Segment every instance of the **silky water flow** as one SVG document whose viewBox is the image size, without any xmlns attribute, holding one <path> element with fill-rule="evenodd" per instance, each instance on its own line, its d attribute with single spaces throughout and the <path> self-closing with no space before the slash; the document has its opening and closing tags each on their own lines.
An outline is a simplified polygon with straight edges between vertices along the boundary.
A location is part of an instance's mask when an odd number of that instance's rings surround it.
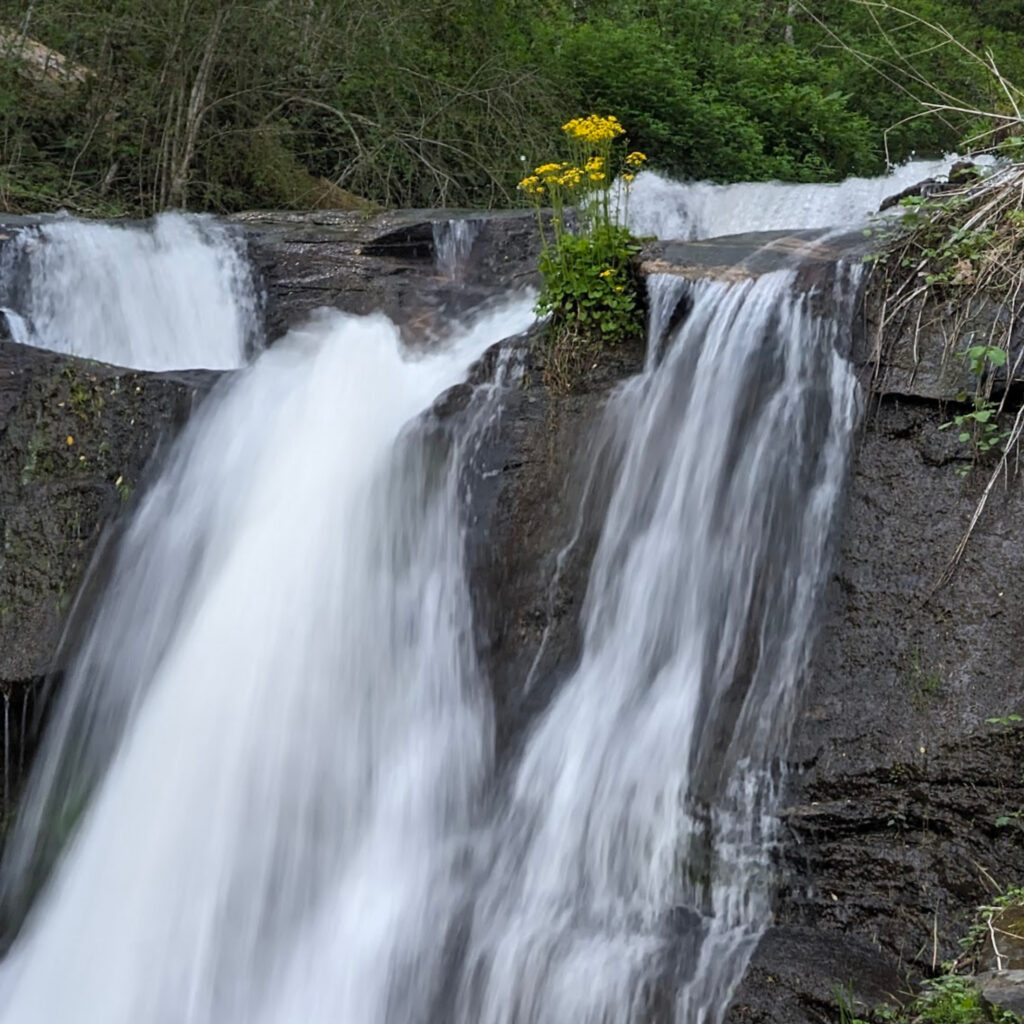
<svg viewBox="0 0 1024 1024">
<path fill-rule="evenodd" d="M 523 738 L 515 762 L 495 770 L 491 697 L 475 652 L 465 553 L 466 460 L 501 413 L 504 389 L 518 385 L 510 348 L 442 442 L 428 409 L 489 346 L 531 324 L 531 299 L 508 300 L 428 353 L 409 354 L 388 320 L 321 313 L 222 382 L 195 415 L 123 532 L 105 590 L 68 672 L 4 859 L 0 895 L 12 945 L 0 968 L 0 1024 L 564 1024 L 719 1023 L 771 914 L 772 867 L 784 751 L 827 571 L 859 399 L 844 351 L 858 269 L 844 266 L 810 286 L 797 266 L 736 283 L 651 281 L 658 335 L 681 291 L 691 309 L 664 344 L 652 344 L 644 371 L 613 391 L 602 414 L 618 463 L 582 611 L 580 661 Z M 216 316 L 236 327 L 251 315 L 245 275 L 229 267 L 219 285 L 190 294 L 182 318 Z M 56 298 L 34 298 L 32 329 L 66 315 Z M 207 233 L 213 267 L 231 264 Z"/>
</svg>

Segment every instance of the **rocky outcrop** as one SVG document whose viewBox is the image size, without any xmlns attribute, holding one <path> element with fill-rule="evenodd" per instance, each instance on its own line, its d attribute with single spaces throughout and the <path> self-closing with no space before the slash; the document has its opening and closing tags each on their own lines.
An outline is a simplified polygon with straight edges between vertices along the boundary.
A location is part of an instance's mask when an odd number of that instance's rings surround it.
<svg viewBox="0 0 1024 1024">
<path fill-rule="evenodd" d="M 44 676 L 60 670 L 58 647 L 63 624 L 105 527 L 131 500 L 156 449 L 182 425 L 197 399 L 207 391 L 216 375 L 209 373 L 155 374 L 137 373 L 1 341 L 0 352 L 0 690 L 7 722 L 8 747 L 3 751 L 4 793 L 12 792 L 23 753 L 17 748 L 32 717 L 31 696 Z"/>
<path fill-rule="evenodd" d="M 536 215 L 528 210 L 482 216 L 442 210 L 389 212 L 375 215 L 328 211 L 312 214 L 242 214 L 234 218 L 247 235 L 250 255 L 265 286 L 267 336 L 271 342 L 322 305 L 357 314 L 382 312 L 401 326 L 409 342 L 427 342 L 437 335 L 444 323 L 492 299 L 496 291 L 535 285 L 538 241 Z M 460 241 L 450 237 L 456 225 L 462 225 Z"/>
<path fill-rule="evenodd" d="M 958 954 L 976 907 L 1024 878 L 1024 830 L 1016 813 L 1024 804 L 1024 732 L 1013 716 L 1024 710 L 1024 608 L 1024 559 L 1017 539 L 1024 516 L 1024 486 L 1012 473 L 993 493 L 950 581 L 942 578 L 970 522 L 990 470 L 970 468 L 970 453 L 942 424 L 949 418 L 939 402 L 961 388 L 959 363 L 942 358 L 949 347 L 934 333 L 918 339 L 918 362 L 913 360 L 914 339 L 903 331 L 875 365 L 867 335 L 859 347 L 864 384 L 876 386 L 858 441 L 839 554 L 803 710 L 794 731 L 777 929 L 766 935 L 734 1006 L 733 1020 L 795 1024 L 834 1018 L 835 987 L 848 987 L 861 1004 L 897 1001 L 911 991 L 917 979 Z M 798 956 L 780 935 L 801 935 Z M 833 951 L 825 963 L 810 949 Z M 878 315 L 869 301 L 869 322 Z"/>
</svg>

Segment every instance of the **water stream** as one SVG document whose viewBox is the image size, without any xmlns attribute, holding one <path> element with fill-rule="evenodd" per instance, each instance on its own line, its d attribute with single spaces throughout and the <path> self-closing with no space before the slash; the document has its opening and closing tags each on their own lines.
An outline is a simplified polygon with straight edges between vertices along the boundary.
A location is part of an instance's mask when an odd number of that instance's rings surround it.
<svg viewBox="0 0 1024 1024">
<path fill-rule="evenodd" d="M 21 230 L 0 255 L 0 312 L 5 312 L 16 341 L 117 365 L 150 370 L 185 368 L 228 369 L 242 365 L 258 338 L 256 289 L 240 239 L 212 218 L 166 213 L 143 225 L 121 225 L 64 218 Z"/>
<path fill-rule="evenodd" d="M 844 351 L 857 270 L 850 267 L 811 288 L 794 267 L 735 284 L 652 282 L 657 342 L 680 289 L 689 290 L 690 314 L 607 401 L 604 426 L 621 458 L 582 610 L 580 662 L 524 738 L 515 762 L 496 772 L 489 684 L 476 657 L 465 555 L 467 456 L 500 414 L 516 368 L 502 360 L 495 382 L 476 387 L 458 431 L 443 444 L 423 414 L 489 345 L 530 325 L 530 299 L 514 299 L 452 332 L 436 352 L 409 355 L 389 321 L 321 313 L 220 385 L 188 427 L 124 534 L 109 584 L 67 678 L 0 874 L 0 904 L 20 928 L 0 971 L 0 1024 L 647 1024 L 719 1024 L 772 911 L 772 869 L 783 758 L 831 553 L 858 393 Z M 233 347 L 216 358 L 240 362 L 250 295 L 233 269 L 215 286 L 161 294 L 155 337 L 169 366 L 194 358 L 192 323 L 222 323 Z M 36 334 L 87 305 L 81 284 L 64 283 L 66 302 L 38 284 L 29 319 Z M 185 242 L 153 247 L 125 272 L 151 282 L 188 274 Z M 837 207 L 828 185 L 800 200 L 807 215 L 784 226 L 811 227 Z M 215 236 L 205 235 L 207 267 L 230 266 Z M 46 266 L 74 262 L 53 237 Z M 716 234 L 731 228 L 730 214 L 704 212 Z M 124 318 L 127 345 L 150 335 Z M 772 226 L 756 221 L 752 200 L 743 230 Z"/>
</svg>

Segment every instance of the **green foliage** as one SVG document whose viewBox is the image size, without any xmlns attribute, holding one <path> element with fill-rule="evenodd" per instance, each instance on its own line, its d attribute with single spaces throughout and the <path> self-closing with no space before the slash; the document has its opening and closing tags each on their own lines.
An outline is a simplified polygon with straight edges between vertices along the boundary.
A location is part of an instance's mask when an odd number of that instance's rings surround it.
<svg viewBox="0 0 1024 1024">
<path fill-rule="evenodd" d="M 542 245 L 539 267 L 543 285 L 536 308 L 538 315 L 548 318 L 547 384 L 558 390 L 572 390 L 593 358 L 601 349 L 641 338 L 644 324 L 642 288 L 632 260 L 641 248 L 627 228 L 620 223 L 621 205 L 626 206 L 635 171 L 647 161 L 646 155 L 637 151 L 626 154 L 621 123 L 613 116 L 570 119 L 564 126 L 571 160 L 541 164 L 518 184 L 537 203 Z M 551 202 L 550 237 L 539 204 Z M 569 222 L 566 206 L 574 202 L 574 223 Z M 613 201 L 611 190 L 616 179 L 622 183 Z"/>
<path fill-rule="evenodd" d="M 1009 714 L 1004 716 L 992 717 L 986 719 L 986 723 L 997 725 L 1008 728 L 1020 723 L 1024 720 L 1024 716 L 1017 714 Z"/>
<path fill-rule="evenodd" d="M 972 977 L 957 973 L 954 963 L 944 963 L 942 974 L 924 981 L 920 995 L 904 1005 L 876 1007 L 860 1016 L 856 1015 L 852 987 L 838 988 L 834 993 L 840 1024 L 1021 1024 L 1019 1018 L 1010 1012 L 988 1005 L 981 995 Z M 1012 887 L 997 897 L 989 904 L 979 907 L 973 926 L 959 942 L 967 954 L 977 955 L 992 934 L 993 925 L 998 927 L 998 915 L 1010 909 L 1024 907 L 1024 888 Z M 962 965 L 963 958 L 955 962 Z"/>
<path fill-rule="evenodd" d="M 976 389 L 969 399 L 972 407 L 967 411 L 955 415 L 952 420 L 940 425 L 939 430 L 955 427 L 958 432 L 958 441 L 972 445 L 976 458 L 983 458 L 993 452 L 1001 453 L 1010 432 L 1001 427 L 998 421 L 999 405 L 991 397 L 993 371 L 1006 365 L 1007 355 L 1005 350 L 997 346 L 984 345 L 972 347 L 957 355 L 967 363 L 970 373 L 977 382 Z M 968 400 L 966 392 L 958 396 L 962 402 Z"/>
<path fill-rule="evenodd" d="M 944 975 L 925 982 L 925 993 L 916 1001 L 917 1018 L 923 1024 L 990 1024 L 996 1017 L 990 1013 L 972 979 L 955 975 Z"/>
<path fill-rule="evenodd" d="M 838 1011 L 839 1017 L 839 1024 L 869 1024 L 856 1011 L 852 986 L 836 988 L 833 993 Z"/>
<path fill-rule="evenodd" d="M 146 213 L 169 206 L 231 210 L 249 206 L 345 205 L 350 195 L 390 206 L 503 205 L 515 198 L 513 154 L 550 144 L 552 126 L 579 109 L 615 109 L 654 167 L 688 179 L 817 181 L 881 172 L 886 161 L 950 150 L 986 124 L 970 111 L 1005 107 L 991 73 L 925 23 L 943 24 L 977 53 L 993 52 L 1008 79 L 1024 80 L 1024 26 L 1018 0 L 900 0 L 911 16 L 852 0 L 791 4 L 786 0 L 587 0 L 282 0 L 258 6 L 235 0 L 55 0 L 0 0 L 0 208 L 19 211 L 67 207 L 89 213 Z M 85 71 L 79 79 L 60 80 L 33 73 L 19 50 L 23 37 L 51 48 Z M 965 109 L 918 119 L 921 101 L 937 99 L 933 85 Z M 1024 143 L 1004 132 L 990 140 L 1010 151 Z"/>
<path fill-rule="evenodd" d="M 922 994 L 904 1007 L 883 1006 L 875 1008 L 862 1016 L 856 1014 L 851 989 L 838 989 L 835 993 L 839 1024 L 1020 1024 L 1019 1018 L 1007 1011 L 989 1006 L 983 999 L 972 978 L 949 973 L 924 981 Z"/>
<path fill-rule="evenodd" d="M 572 329 L 612 345 L 636 337 L 643 327 L 643 313 L 638 297 L 638 286 L 631 260 L 640 249 L 626 229 L 615 225 L 602 225 L 589 234 L 576 235 L 565 233 L 542 253 L 539 264 L 544 286 L 536 310 L 542 316 L 550 316 L 555 330 Z"/>
</svg>

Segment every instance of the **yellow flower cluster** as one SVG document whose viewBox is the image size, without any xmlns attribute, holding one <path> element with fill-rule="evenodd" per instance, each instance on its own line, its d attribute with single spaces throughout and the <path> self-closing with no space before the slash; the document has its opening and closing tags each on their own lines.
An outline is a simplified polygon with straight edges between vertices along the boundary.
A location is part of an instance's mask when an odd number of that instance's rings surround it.
<svg viewBox="0 0 1024 1024">
<path fill-rule="evenodd" d="M 544 195 L 545 189 L 542 180 L 538 175 L 531 175 L 522 179 L 518 184 L 518 188 L 528 194 L 535 195 Z"/>
<path fill-rule="evenodd" d="M 589 143 L 599 143 L 611 140 L 623 134 L 624 130 L 615 116 L 601 117 L 595 114 L 587 117 L 572 119 L 561 127 L 563 131 L 574 138 Z"/>
<path fill-rule="evenodd" d="M 580 168 L 568 163 L 544 163 L 536 168 L 533 174 L 521 180 L 518 187 L 529 194 L 543 194 L 545 187 L 558 186 L 565 188 L 575 188 L 581 183 L 584 173 Z"/>
<path fill-rule="evenodd" d="M 551 191 L 553 201 L 557 206 L 560 196 L 558 189 L 573 191 L 582 188 L 587 193 L 606 189 L 617 173 L 611 165 L 612 140 L 624 134 L 624 129 L 616 117 L 592 114 L 587 117 L 573 119 L 561 127 L 573 138 L 578 164 L 550 162 L 537 166 L 533 173 L 519 181 L 519 189 L 533 196 L 542 196 Z M 622 179 L 627 185 L 634 180 L 636 171 L 648 160 L 644 153 L 633 151 L 624 160 Z"/>
</svg>

